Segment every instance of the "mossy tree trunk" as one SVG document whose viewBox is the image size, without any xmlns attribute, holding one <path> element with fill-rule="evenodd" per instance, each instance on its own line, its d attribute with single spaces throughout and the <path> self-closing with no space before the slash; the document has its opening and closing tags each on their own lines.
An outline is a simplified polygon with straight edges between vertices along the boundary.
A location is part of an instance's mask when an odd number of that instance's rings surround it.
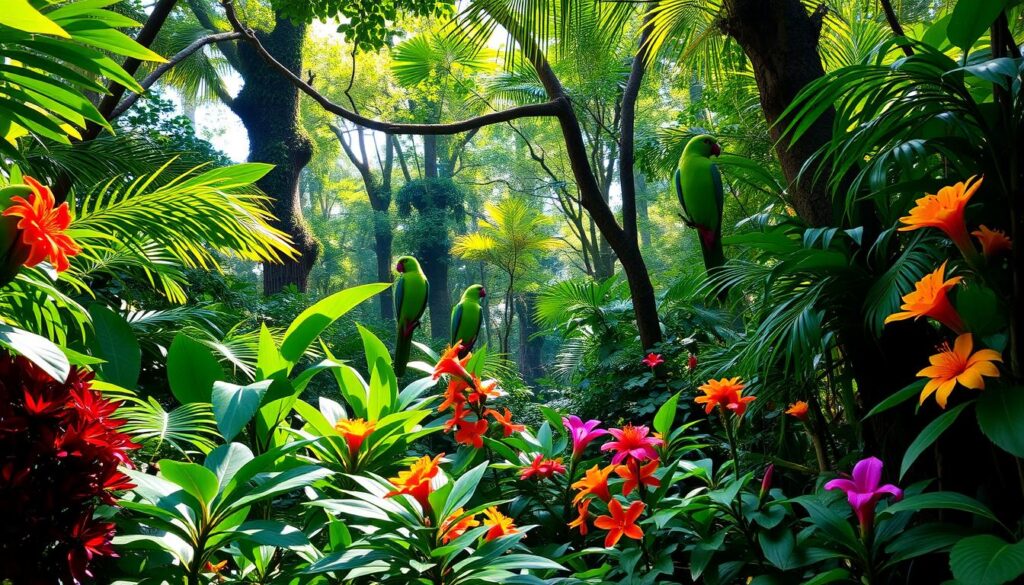
<svg viewBox="0 0 1024 585">
<path fill-rule="evenodd" d="M 301 291 L 306 291 L 308 277 L 318 255 L 318 246 L 303 219 L 299 186 L 299 175 L 312 157 L 312 144 L 300 128 L 298 116 L 298 90 L 292 83 L 269 67 L 249 44 L 240 43 L 239 48 L 239 72 L 245 82 L 241 91 L 231 104 L 231 108 L 245 126 L 250 144 L 248 161 L 271 163 L 276 167 L 257 183 L 258 187 L 271 198 L 273 212 L 277 220 L 275 226 L 289 234 L 299 255 L 278 264 L 264 263 L 264 294 L 278 293 L 288 285 L 294 285 Z M 278 17 L 272 32 L 256 32 L 264 46 L 292 71 L 301 74 L 303 41 L 306 27 Z"/>
</svg>

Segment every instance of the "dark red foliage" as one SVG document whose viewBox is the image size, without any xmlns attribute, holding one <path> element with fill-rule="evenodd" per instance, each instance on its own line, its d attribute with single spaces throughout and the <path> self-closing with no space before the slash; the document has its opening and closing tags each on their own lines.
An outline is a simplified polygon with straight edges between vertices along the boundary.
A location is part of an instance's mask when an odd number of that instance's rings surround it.
<svg viewBox="0 0 1024 585">
<path fill-rule="evenodd" d="M 132 488 L 127 476 L 117 468 L 132 465 L 126 452 L 137 447 L 127 435 L 118 431 L 121 421 L 111 418 L 117 407 L 91 388 L 92 373 L 74 368 L 65 383 L 57 382 L 26 359 L 0 351 L 0 581 L 7 579 L 19 585 L 44 585 L 81 583 L 90 577 L 89 564 L 96 556 L 116 556 L 110 544 L 114 533 L 113 525 L 94 518 L 96 505 L 115 503 L 112 491 Z"/>
</svg>

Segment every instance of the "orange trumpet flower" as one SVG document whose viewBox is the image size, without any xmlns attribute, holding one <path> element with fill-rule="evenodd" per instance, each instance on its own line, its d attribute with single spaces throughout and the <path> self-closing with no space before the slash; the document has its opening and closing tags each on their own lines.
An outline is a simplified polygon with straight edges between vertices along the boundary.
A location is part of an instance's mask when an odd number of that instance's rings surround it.
<svg viewBox="0 0 1024 585">
<path fill-rule="evenodd" d="M 958 334 L 963 332 L 964 328 L 961 318 L 948 299 L 948 291 L 953 288 L 963 279 L 959 276 L 945 279 L 946 261 L 935 271 L 926 275 L 915 284 L 915 290 L 903 296 L 902 311 L 888 316 L 885 320 L 886 324 L 896 321 L 919 318 L 925 316 L 933 318 L 951 329 Z"/>
<path fill-rule="evenodd" d="M 999 377 L 999 371 L 994 362 L 1002 362 L 1001 354 L 995 350 L 983 349 L 972 353 L 973 345 L 973 334 L 965 333 L 957 338 L 952 349 L 946 345 L 941 352 L 929 358 L 931 365 L 921 370 L 917 376 L 930 378 L 920 395 L 920 400 L 922 404 L 933 392 L 940 407 L 945 408 L 949 395 L 958 383 L 966 388 L 983 390 L 985 386 L 984 377 Z"/>
</svg>

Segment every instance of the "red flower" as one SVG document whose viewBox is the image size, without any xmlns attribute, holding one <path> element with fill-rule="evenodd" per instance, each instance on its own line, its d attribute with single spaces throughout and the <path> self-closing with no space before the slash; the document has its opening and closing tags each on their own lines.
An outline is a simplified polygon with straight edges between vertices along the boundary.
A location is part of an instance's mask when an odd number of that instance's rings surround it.
<svg viewBox="0 0 1024 585">
<path fill-rule="evenodd" d="M 97 522 L 92 518 L 93 514 L 91 508 L 72 526 L 69 536 L 71 547 L 67 554 L 67 563 L 71 574 L 76 583 L 83 581 L 94 576 L 88 569 L 88 565 L 94 556 L 100 556 L 117 557 L 111 544 L 114 534 L 114 524 Z"/>
<path fill-rule="evenodd" d="M 65 382 L 58 382 L 23 357 L 14 357 L 0 350 L 0 460 L 0 538 L 0 575 L 14 583 L 41 583 L 41 576 L 65 583 L 77 583 L 89 577 L 91 560 L 98 556 L 112 556 L 113 525 L 93 519 L 93 509 L 100 504 L 115 504 L 114 492 L 130 489 L 133 485 L 119 467 L 132 465 L 127 453 L 137 447 L 120 429 L 122 422 L 114 418 L 117 405 L 106 400 L 91 387 L 92 374 L 76 368 L 71 370 Z"/>
<path fill-rule="evenodd" d="M 688 370 L 692 372 L 697 368 L 698 364 L 698 359 L 696 355 L 691 352 L 688 357 L 688 361 L 687 366 Z"/>
<path fill-rule="evenodd" d="M 550 478 L 554 475 L 564 473 L 565 469 L 560 458 L 552 459 L 545 459 L 542 454 L 537 454 L 529 466 L 523 469 L 520 476 L 520 480 L 526 480 L 534 476 L 542 478 Z"/>
<path fill-rule="evenodd" d="M 473 422 L 464 422 L 460 424 L 458 429 L 455 434 L 455 438 L 456 442 L 479 449 L 483 447 L 483 437 L 486 433 L 489 427 L 489 422 L 485 419 L 479 419 Z"/>
<path fill-rule="evenodd" d="M 68 236 L 63 233 L 70 226 L 70 216 L 67 201 L 55 208 L 55 199 L 50 189 L 27 175 L 24 180 L 33 190 L 28 199 L 17 195 L 11 199 L 12 204 L 3 212 L 3 216 L 11 216 L 20 218 L 16 226 L 21 232 L 21 244 L 29 248 L 29 255 L 23 264 L 27 267 L 33 267 L 48 258 L 59 273 L 69 268 L 68 256 L 74 256 L 80 252 L 80 247 Z"/>
<path fill-rule="evenodd" d="M 665 362 L 661 354 L 649 353 L 642 361 L 643 364 L 652 369 Z"/>
</svg>

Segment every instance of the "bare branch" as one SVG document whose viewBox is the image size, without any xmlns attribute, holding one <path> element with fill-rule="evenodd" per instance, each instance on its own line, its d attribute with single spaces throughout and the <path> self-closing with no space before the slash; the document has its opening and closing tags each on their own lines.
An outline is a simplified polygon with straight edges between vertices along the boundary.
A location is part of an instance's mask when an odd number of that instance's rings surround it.
<svg viewBox="0 0 1024 585">
<path fill-rule="evenodd" d="M 162 76 L 179 63 L 207 45 L 219 42 L 241 39 L 241 33 L 232 31 L 223 33 L 212 34 L 198 39 L 180 51 L 165 63 L 162 64 L 141 81 L 140 85 L 144 91 L 149 89 Z M 108 117 L 108 121 L 112 121 L 121 115 L 134 105 L 142 95 L 134 92 L 116 106 Z"/>
<path fill-rule="evenodd" d="M 571 108 L 564 95 L 542 104 L 532 104 L 513 108 L 499 112 L 483 115 L 452 123 L 442 124 L 411 124 L 387 122 L 366 117 L 334 103 L 274 58 L 258 39 L 253 30 L 243 26 L 234 9 L 233 0 L 220 0 L 228 19 L 235 31 L 241 33 L 244 40 L 250 43 L 266 62 L 327 111 L 359 126 L 389 134 L 436 135 L 450 135 L 465 132 L 486 126 L 526 117 L 559 117 Z"/>
</svg>

